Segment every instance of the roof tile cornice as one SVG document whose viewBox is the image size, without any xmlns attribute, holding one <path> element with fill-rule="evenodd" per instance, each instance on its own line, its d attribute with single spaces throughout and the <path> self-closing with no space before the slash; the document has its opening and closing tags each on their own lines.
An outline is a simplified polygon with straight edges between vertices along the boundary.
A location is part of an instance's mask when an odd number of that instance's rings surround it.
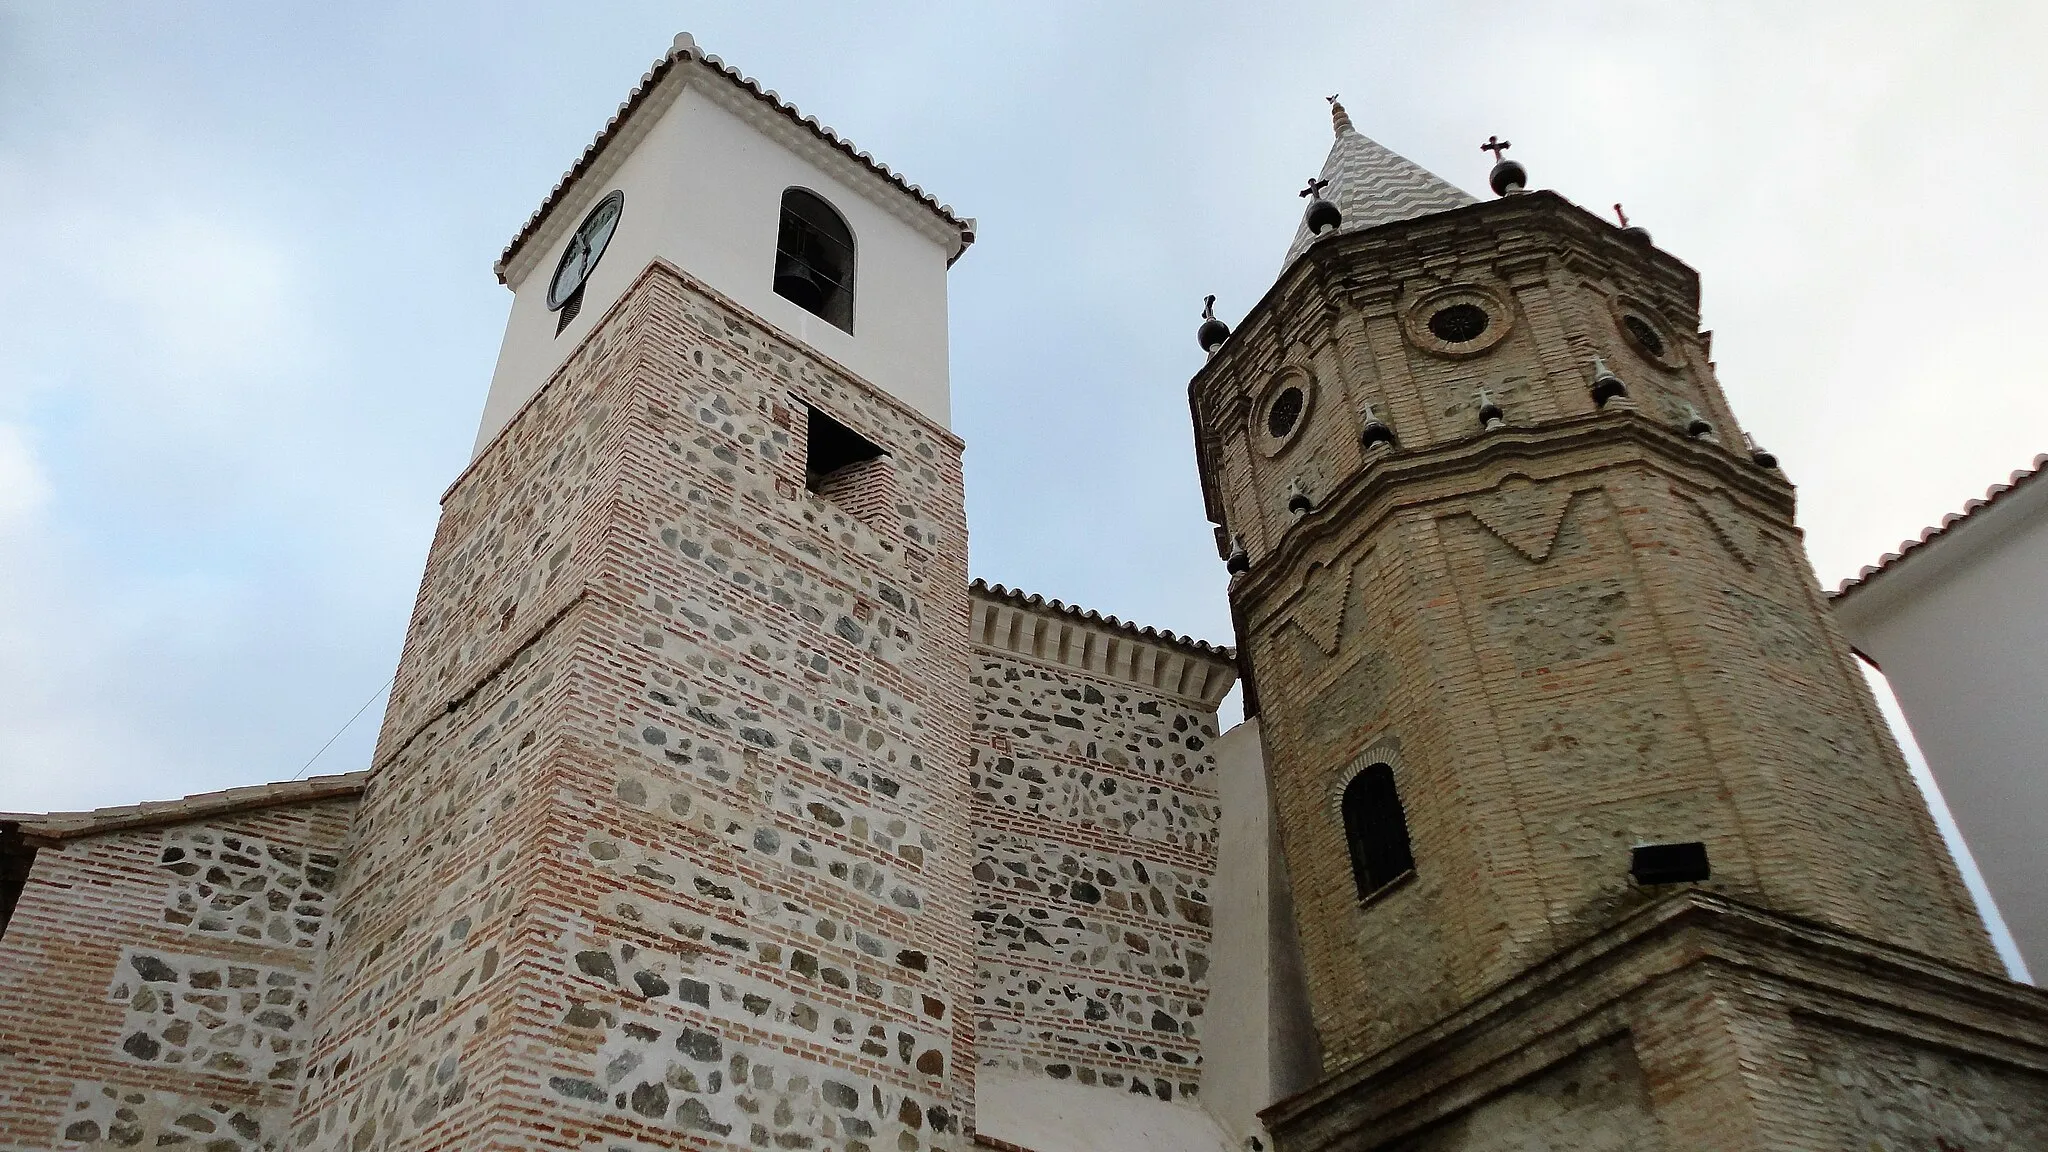
<svg viewBox="0 0 2048 1152">
<path fill-rule="evenodd" d="M 2013 492 L 2034 482 L 2048 469 L 2048 453 L 2035 456 L 2028 468 L 2012 472 L 2006 483 L 1990 486 L 1982 499 L 1969 500 L 1959 512 L 1945 515 L 1939 524 L 1924 528 L 1917 538 L 1902 541 L 1896 551 L 1887 553 L 1874 564 L 1864 566 L 1856 576 L 1843 580 L 1836 590 L 1828 595 L 1831 601 L 1837 601 L 1857 591 L 1892 569 L 1912 554 L 1937 541 Z"/>
<path fill-rule="evenodd" d="M 500 282 L 506 282 L 507 272 L 524 247 L 537 235 L 550 213 L 565 200 L 574 186 L 593 169 L 604 150 L 620 135 L 630 119 L 646 104 L 659 85 L 678 65 L 694 64 L 705 69 L 867 169 L 937 216 L 958 238 L 958 248 L 948 256 L 953 261 L 975 240 L 976 221 L 963 216 L 811 116 L 806 116 L 775 93 L 713 55 L 703 53 L 687 33 L 679 34 L 669 51 L 653 65 L 569 170 L 564 174 L 509 243 L 493 268 Z"/>
<path fill-rule="evenodd" d="M 976 604 L 970 640 L 977 647 L 1008 652 L 1077 669 L 1109 679 L 1141 685 L 1203 703 L 1213 710 L 1237 678 L 1237 655 L 1233 648 L 1144 626 L 977 579 L 970 585 L 970 597 Z M 1033 617 L 1057 627 L 1025 626 L 1020 619 Z"/>
<path fill-rule="evenodd" d="M 34 842 L 53 844 L 81 837 L 164 826 L 285 806 L 359 797 L 366 783 L 368 772 L 356 772 L 238 788 L 192 795 L 179 799 L 83 811 L 40 814 L 0 814 L 0 821 L 18 823 L 24 835 Z"/>
</svg>

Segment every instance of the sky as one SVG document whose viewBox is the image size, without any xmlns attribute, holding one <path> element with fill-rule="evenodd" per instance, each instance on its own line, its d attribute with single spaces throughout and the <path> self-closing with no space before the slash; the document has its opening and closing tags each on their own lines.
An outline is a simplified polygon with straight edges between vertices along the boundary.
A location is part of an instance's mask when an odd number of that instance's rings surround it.
<svg viewBox="0 0 2048 1152">
<path fill-rule="evenodd" d="M 1162 628 L 1228 641 L 1223 572 L 1201 509 L 1185 395 L 1202 295 L 1234 320 L 1272 281 L 1331 137 L 1325 95 L 1340 92 L 1359 130 L 1483 196 L 1489 134 L 1510 138 L 1533 183 L 1600 210 L 1615 202 L 1700 273 L 1720 380 L 1745 425 L 1800 487 L 1801 519 L 1819 578 L 1830 587 L 2048 449 L 2048 393 L 2029 347 L 2048 312 L 2047 6 L 2036 3 L 1376 3 L 919 5 L 794 3 L 34 4 L 0 0 L 0 517 L 0 812 L 119 804 L 365 766 L 444 488 L 465 464 L 511 298 L 489 271 L 505 243 L 679 29 L 981 223 L 978 242 L 950 274 L 955 427 L 966 440 L 974 573 Z"/>
</svg>

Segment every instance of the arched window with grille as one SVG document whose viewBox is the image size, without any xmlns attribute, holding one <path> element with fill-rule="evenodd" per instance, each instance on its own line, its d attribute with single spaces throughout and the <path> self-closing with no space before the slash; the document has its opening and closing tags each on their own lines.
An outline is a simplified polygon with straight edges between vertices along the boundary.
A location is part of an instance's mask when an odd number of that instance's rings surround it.
<svg viewBox="0 0 2048 1152">
<path fill-rule="evenodd" d="M 855 244 L 852 232 L 839 212 L 821 197 L 804 189 L 792 187 L 783 193 L 774 270 L 774 292 L 849 333 L 854 329 Z"/>
<path fill-rule="evenodd" d="M 1342 797 L 1341 810 L 1355 880 L 1360 898 L 1367 898 L 1414 870 L 1406 818 L 1396 789 L 1392 767 L 1384 763 L 1374 763 L 1356 775 L 1347 786 Z"/>
</svg>

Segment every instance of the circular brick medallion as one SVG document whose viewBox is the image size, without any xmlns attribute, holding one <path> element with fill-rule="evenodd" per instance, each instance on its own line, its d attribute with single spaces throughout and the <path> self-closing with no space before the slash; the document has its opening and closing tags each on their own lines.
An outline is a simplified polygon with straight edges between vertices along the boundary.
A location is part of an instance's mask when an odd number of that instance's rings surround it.
<svg viewBox="0 0 2048 1152">
<path fill-rule="evenodd" d="M 1668 371 L 1675 371 L 1683 367 L 1684 361 L 1676 333 L 1658 311 L 1639 300 L 1621 295 L 1610 300 L 1610 306 L 1616 326 L 1630 350 L 1650 365 Z"/>
<path fill-rule="evenodd" d="M 1401 315 L 1403 328 L 1410 342 L 1427 352 L 1449 358 L 1463 358 L 1483 354 L 1499 344 L 1513 328 L 1513 311 L 1508 300 L 1493 289 L 1472 284 L 1446 286 L 1426 293 L 1409 303 Z"/>
<path fill-rule="evenodd" d="M 1309 421 L 1315 393 L 1313 381 L 1305 371 L 1297 367 L 1281 369 L 1267 385 L 1258 402 L 1255 429 L 1261 451 L 1268 457 L 1276 456 L 1295 444 Z"/>
</svg>

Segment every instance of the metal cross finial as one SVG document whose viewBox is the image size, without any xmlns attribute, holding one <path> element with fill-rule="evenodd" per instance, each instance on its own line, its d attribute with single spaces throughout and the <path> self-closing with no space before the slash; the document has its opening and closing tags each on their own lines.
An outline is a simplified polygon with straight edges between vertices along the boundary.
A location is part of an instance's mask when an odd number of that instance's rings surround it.
<svg viewBox="0 0 2048 1152">
<path fill-rule="evenodd" d="M 1619 221 L 1621 227 L 1625 228 L 1629 226 L 1629 221 L 1620 203 L 1615 203 L 1613 207 Z"/>
<path fill-rule="evenodd" d="M 1206 320 L 1212 320 L 1216 319 L 1213 312 L 1213 305 L 1216 298 L 1214 294 L 1205 296 L 1205 302 L 1202 317 Z"/>
<path fill-rule="evenodd" d="M 1333 105 L 1337 104 L 1339 100 L 1339 94 L 1333 94 L 1326 97 L 1326 100 Z"/>
<path fill-rule="evenodd" d="M 1329 180 L 1318 178 L 1311 178 L 1304 189 L 1298 195 L 1305 198 L 1320 199 L 1320 192 L 1330 184 Z"/>
<path fill-rule="evenodd" d="M 1488 141 L 1480 146 L 1482 151 L 1488 151 L 1493 153 L 1497 163 L 1504 159 L 1503 153 L 1511 146 L 1511 142 L 1501 140 L 1496 136 L 1490 136 Z"/>
</svg>

